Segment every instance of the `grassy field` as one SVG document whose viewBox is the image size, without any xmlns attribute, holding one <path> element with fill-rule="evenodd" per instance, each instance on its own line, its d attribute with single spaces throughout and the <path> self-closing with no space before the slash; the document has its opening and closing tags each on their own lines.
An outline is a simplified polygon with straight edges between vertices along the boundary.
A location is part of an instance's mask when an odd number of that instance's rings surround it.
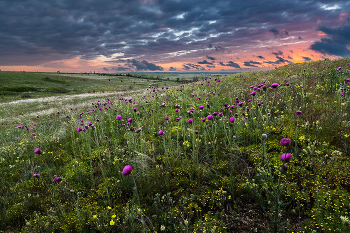
<svg viewBox="0 0 350 233">
<path fill-rule="evenodd" d="M 59 99 L 10 102 L 21 98 L 7 98 L 1 106 L 0 138 L 0 173 L 1 179 L 0 194 L 0 230 L 9 232 L 350 232 L 350 114 L 350 91 L 345 91 L 350 84 L 350 58 L 326 60 L 283 66 L 273 70 L 241 73 L 228 77 L 215 76 L 201 79 L 197 82 L 175 85 L 167 80 L 159 80 L 164 83 L 146 85 L 136 93 L 126 92 L 108 96 L 52 96 Z M 95 83 L 99 80 L 108 83 L 120 83 L 116 80 L 92 75 L 84 81 L 72 81 L 72 91 L 87 82 Z M 37 97 L 50 98 L 46 91 L 45 74 L 41 74 L 43 84 L 29 83 L 25 85 L 41 90 Z M 18 75 L 19 86 L 24 86 L 24 75 L 33 77 L 39 74 L 21 74 L 0 72 L 10 80 L 11 74 Z M 80 77 L 66 77 L 61 75 L 49 77 L 56 81 L 80 80 Z M 81 93 L 94 91 L 88 86 L 81 86 Z"/>
<path fill-rule="evenodd" d="M 191 79 L 192 76 L 184 77 L 179 80 L 153 77 L 150 73 L 146 78 L 140 78 L 142 76 L 108 75 L 88 73 L 76 74 L 39 73 L 17 72 L 6 72 L 2 71 L 0 74 L 0 102 L 4 102 L 21 99 L 35 98 L 51 96 L 70 95 L 85 93 L 94 93 L 117 92 L 143 89 L 151 85 L 169 86 L 178 84 Z M 162 76 L 161 74 L 156 76 Z"/>
</svg>

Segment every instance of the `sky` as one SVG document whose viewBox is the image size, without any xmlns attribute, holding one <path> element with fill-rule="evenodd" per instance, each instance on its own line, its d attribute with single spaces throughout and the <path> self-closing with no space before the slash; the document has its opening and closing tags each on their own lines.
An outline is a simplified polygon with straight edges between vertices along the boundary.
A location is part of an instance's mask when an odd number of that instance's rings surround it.
<svg viewBox="0 0 350 233">
<path fill-rule="evenodd" d="M 173 72 L 232 72 L 272 68 L 287 64 L 328 58 L 332 59 L 350 56 L 350 1 L 314 0 L 276 0 L 272 1 L 256 0 L 127 0 L 51 0 L 47 1 L 37 0 L 0 0 L 0 67 L 1 71 L 84 72 L 114 73 L 131 72 Z"/>
</svg>

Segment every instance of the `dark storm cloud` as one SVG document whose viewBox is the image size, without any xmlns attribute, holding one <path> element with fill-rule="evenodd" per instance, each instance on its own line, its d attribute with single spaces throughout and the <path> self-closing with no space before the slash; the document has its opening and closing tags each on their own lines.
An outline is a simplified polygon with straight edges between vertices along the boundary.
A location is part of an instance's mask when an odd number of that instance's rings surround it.
<svg viewBox="0 0 350 233">
<path fill-rule="evenodd" d="M 302 56 L 302 57 L 304 60 L 305 61 L 312 61 L 312 59 L 311 58 Z"/>
<path fill-rule="evenodd" d="M 248 62 L 244 62 L 244 66 L 255 67 L 259 67 L 255 65 L 259 65 L 262 63 L 254 61 L 250 61 Z"/>
<path fill-rule="evenodd" d="M 103 70 L 108 72 L 110 70 L 105 67 L 103 67 Z"/>
<path fill-rule="evenodd" d="M 103 0 L 97 1 L 85 0 L 77 1 L 61 0 L 39 1 L 30 0 L 0 1 L 0 65 L 38 65 L 53 61 L 79 57 L 86 60 L 95 59 L 99 56 L 104 56 L 111 59 L 135 59 L 136 63 L 130 63 L 127 67 L 142 70 L 161 70 L 161 67 L 153 64 L 174 61 L 174 58 L 182 60 L 198 55 L 202 49 L 209 50 L 211 55 L 215 53 L 231 51 L 232 47 L 238 47 L 243 48 L 247 45 L 262 43 L 274 36 L 278 38 L 296 34 L 304 37 L 308 33 L 314 31 L 315 22 L 320 19 L 325 26 L 319 29 L 329 36 L 324 38 L 312 45 L 311 49 L 327 54 L 345 55 L 350 53 L 346 46 L 349 42 L 347 38 L 349 28 L 332 29 L 328 27 L 336 23 L 340 13 L 347 12 L 350 7 L 349 0 L 329 1 L 302 0 L 288 1 L 279 0 L 273 1 L 263 1 L 247 0 L 243 1 L 221 0 L 214 1 L 206 0 L 201 1 L 193 0 L 160 0 L 156 1 L 120 0 Z M 336 3 L 339 9 L 325 10 Z M 301 26 L 306 34 L 299 34 Z M 190 53 L 184 52 L 194 50 Z M 149 61 L 147 65 L 144 61 Z"/>
<path fill-rule="evenodd" d="M 119 67 L 115 67 L 111 68 L 111 70 L 118 71 L 126 71 L 130 70 L 130 68 L 121 66 L 117 66 Z"/>
<path fill-rule="evenodd" d="M 335 28 L 320 27 L 317 29 L 325 33 L 326 33 L 329 38 L 322 38 L 321 41 L 318 41 L 314 43 L 309 48 L 315 51 L 320 52 L 323 54 L 342 56 L 344 57 L 350 55 L 350 51 L 349 47 L 347 47 L 350 43 L 350 26 L 347 27 Z"/>
<path fill-rule="evenodd" d="M 195 69 L 198 70 L 205 70 L 205 68 L 199 65 L 190 63 L 186 63 L 188 64 L 183 64 L 184 69 L 187 70 Z"/>
<path fill-rule="evenodd" d="M 213 61 L 217 59 L 215 58 L 216 57 L 206 56 L 208 59 Z"/>
<path fill-rule="evenodd" d="M 232 61 L 227 62 L 225 65 L 223 62 L 219 62 L 220 65 L 223 66 L 228 66 L 236 68 L 240 68 L 240 65 Z"/>
<path fill-rule="evenodd" d="M 207 60 L 203 60 L 203 61 L 196 62 L 199 64 L 207 64 L 211 65 L 214 63 L 212 62 L 208 62 Z"/>
<path fill-rule="evenodd" d="M 281 51 L 277 51 L 279 52 L 272 52 L 272 54 L 276 56 L 281 55 L 283 55 L 283 52 Z"/>
<path fill-rule="evenodd" d="M 264 62 L 264 63 L 276 65 L 287 63 L 292 63 L 292 62 L 283 58 L 279 56 L 276 56 L 277 60 L 276 61 L 272 61 Z"/>
<path fill-rule="evenodd" d="M 262 56 L 261 55 L 257 56 L 257 57 L 261 59 L 266 59 Z"/>
<path fill-rule="evenodd" d="M 146 70 L 153 71 L 157 71 L 155 70 L 163 71 L 163 67 L 159 66 L 156 65 L 145 60 L 141 61 L 136 60 L 134 59 L 130 59 L 132 60 L 128 60 L 127 63 L 134 67 L 137 71 L 148 71 Z"/>
<path fill-rule="evenodd" d="M 171 67 L 170 66 L 169 71 L 176 71 L 177 69 L 173 67 Z"/>
<path fill-rule="evenodd" d="M 283 36 L 281 37 L 286 36 L 290 33 L 285 29 L 282 29 L 278 30 L 275 28 L 273 28 L 268 31 L 274 34 L 274 36 L 278 37 L 276 36 Z"/>
<path fill-rule="evenodd" d="M 297 38 L 300 40 L 304 39 L 300 36 Z"/>
</svg>

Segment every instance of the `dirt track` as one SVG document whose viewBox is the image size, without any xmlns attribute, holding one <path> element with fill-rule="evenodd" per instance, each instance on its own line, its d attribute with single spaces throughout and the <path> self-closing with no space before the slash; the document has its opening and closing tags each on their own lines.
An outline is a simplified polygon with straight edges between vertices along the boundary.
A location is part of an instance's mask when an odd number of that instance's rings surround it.
<svg viewBox="0 0 350 233">
<path fill-rule="evenodd" d="M 139 90 L 135 91 L 129 91 L 119 92 L 99 93 L 89 93 L 73 95 L 69 95 L 50 97 L 38 98 L 30 99 L 18 100 L 9 102 L 1 103 L 0 102 L 0 106 L 3 105 L 7 105 L 21 103 L 25 103 L 42 102 L 46 102 L 59 101 L 72 99 L 76 98 L 95 97 L 102 97 L 116 95 L 125 94 L 142 92 L 142 90 Z"/>
</svg>

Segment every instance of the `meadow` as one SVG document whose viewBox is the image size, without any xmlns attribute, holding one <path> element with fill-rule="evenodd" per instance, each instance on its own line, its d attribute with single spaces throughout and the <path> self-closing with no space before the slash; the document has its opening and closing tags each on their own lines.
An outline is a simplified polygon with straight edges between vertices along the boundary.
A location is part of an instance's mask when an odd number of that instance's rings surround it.
<svg viewBox="0 0 350 233">
<path fill-rule="evenodd" d="M 350 57 L 336 60 L 323 60 L 283 66 L 267 71 L 247 72 L 225 77 L 211 76 L 201 78 L 196 82 L 184 83 L 168 80 L 137 79 L 143 85 L 131 82 L 131 77 L 125 77 L 132 87 L 120 89 L 110 82 L 118 82 L 117 78 L 104 76 L 92 78 L 69 77 L 63 75 L 27 73 L 0 72 L 1 78 L 15 76 L 23 87 L 34 89 L 18 90 L 11 89 L 19 84 L 0 86 L 2 93 L 0 119 L 0 172 L 1 178 L 0 195 L 0 230 L 4 232 L 340 232 L 350 232 L 350 109 Z M 101 96 L 68 97 L 62 93 L 50 93 L 46 88 L 59 88 L 62 83 L 71 95 L 101 90 Z M 30 97 L 20 97 L 24 92 L 37 99 L 52 96 L 60 100 L 33 102 L 12 102 Z M 21 84 L 28 79 L 40 76 L 43 83 Z M 45 81 L 46 76 L 50 79 L 65 82 Z M 102 91 L 113 94 L 104 97 Z M 85 82 L 95 86 L 83 86 Z M 48 82 L 55 86 L 47 87 Z"/>
</svg>

